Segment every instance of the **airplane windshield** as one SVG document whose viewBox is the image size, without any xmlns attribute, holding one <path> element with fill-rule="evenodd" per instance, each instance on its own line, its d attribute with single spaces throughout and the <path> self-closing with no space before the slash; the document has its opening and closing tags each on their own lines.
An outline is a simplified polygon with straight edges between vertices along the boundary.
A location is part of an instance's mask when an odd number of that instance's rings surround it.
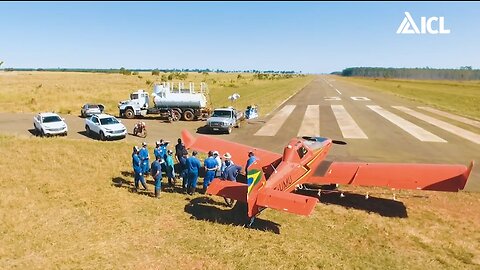
<svg viewBox="0 0 480 270">
<path fill-rule="evenodd" d="M 325 144 L 328 140 L 328 138 L 320 137 L 301 137 L 306 141 L 302 142 L 309 148 L 313 150 L 321 149 Z"/>
</svg>

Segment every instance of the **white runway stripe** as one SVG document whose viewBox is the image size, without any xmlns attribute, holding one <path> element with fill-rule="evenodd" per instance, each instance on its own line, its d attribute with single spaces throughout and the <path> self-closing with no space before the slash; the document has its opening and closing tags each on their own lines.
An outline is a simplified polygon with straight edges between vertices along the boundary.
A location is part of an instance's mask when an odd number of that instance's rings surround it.
<svg viewBox="0 0 480 270">
<path fill-rule="evenodd" d="M 332 110 L 335 116 L 340 129 L 342 133 L 344 138 L 368 139 L 366 135 L 360 128 L 356 123 L 351 116 L 346 110 L 343 105 L 331 105 Z"/>
<path fill-rule="evenodd" d="M 275 136 L 275 135 L 284 123 L 288 117 L 293 111 L 295 109 L 296 105 L 285 105 L 282 109 L 275 114 L 265 125 L 254 134 L 256 136 Z"/>
<path fill-rule="evenodd" d="M 445 140 L 435 135 L 416 125 L 390 112 L 386 110 L 380 106 L 374 105 L 367 105 L 367 107 L 378 114 L 399 127 L 421 141 L 432 142 L 446 142 Z"/>
<path fill-rule="evenodd" d="M 319 105 L 308 105 L 305 114 L 300 128 L 298 134 L 298 136 L 320 136 L 320 128 L 319 109 Z"/>
<path fill-rule="evenodd" d="M 391 106 L 394 108 L 427 122 L 447 131 L 480 145 L 480 135 L 474 133 L 469 131 L 450 124 L 446 122 L 442 121 L 426 115 L 412 110 L 408 108 L 401 106 Z"/>
<path fill-rule="evenodd" d="M 439 115 L 467 124 L 480 128 L 480 122 L 470 119 L 456 115 L 455 115 L 445 112 L 433 108 L 427 107 L 417 107 L 419 108 Z"/>
</svg>

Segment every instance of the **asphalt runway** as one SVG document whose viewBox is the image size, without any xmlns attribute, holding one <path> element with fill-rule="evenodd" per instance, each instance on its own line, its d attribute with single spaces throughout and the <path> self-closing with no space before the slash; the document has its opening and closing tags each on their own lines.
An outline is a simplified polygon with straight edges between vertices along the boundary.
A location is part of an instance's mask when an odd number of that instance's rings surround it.
<svg viewBox="0 0 480 270">
<path fill-rule="evenodd" d="M 305 135 L 312 136 L 320 135 L 334 139 L 346 141 L 348 145 L 335 145 L 327 158 L 331 160 L 348 161 L 422 163 L 440 163 L 469 165 L 470 160 L 480 163 L 480 126 L 479 122 L 453 116 L 418 103 L 389 94 L 376 91 L 345 82 L 336 80 L 334 76 L 318 76 L 315 80 L 268 115 L 263 115 L 260 107 L 261 118 L 244 121 L 241 128 L 235 129 L 232 134 L 216 134 L 212 136 L 245 144 L 281 153 L 286 143 L 293 137 Z M 171 141 L 173 147 L 183 128 L 193 133 L 201 132 L 205 121 L 167 123 L 161 119 L 141 119 L 147 123 L 148 135 L 145 139 L 128 134 L 126 140 L 136 146 L 146 140 L 153 148 L 154 142 L 162 138 Z M 33 113 L 0 113 L 0 132 L 32 137 Z M 84 119 L 74 115 L 64 115 L 69 126 L 68 138 L 94 140 L 84 135 Z M 466 191 L 480 191 L 480 164 L 476 164 L 467 184 Z M 121 119 L 131 133 L 134 125 L 139 120 Z M 111 113 L 117 115 L 116 111 Z"/>
</svg>

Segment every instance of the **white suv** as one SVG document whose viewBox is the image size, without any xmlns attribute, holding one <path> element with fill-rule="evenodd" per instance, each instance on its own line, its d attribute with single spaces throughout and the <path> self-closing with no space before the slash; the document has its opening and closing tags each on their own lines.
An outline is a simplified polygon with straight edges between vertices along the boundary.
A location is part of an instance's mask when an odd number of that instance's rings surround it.
<svg viewBox="0 0 480 270">
<path fill-rule="evenodd" d="M 118 120 L 113 116 L 106 114 L 95 114 L 89 118 L 85 119 L 85 127 L 87 135 L 90 136 L 95 133 L 99 136 L 102 141 L 109 138 L 123 138 L 127 135 L 127 130 L 125 126 Z"/>
<path fill-rule="evenodd" d="M 33 123 L 36 133 L 43 137 L 43 136 L 54 135 L 62 135 L 66 136 L 68 132 L 68 128 L 63 117 L 62 119 L 58 114 L 45 112 L 46 113 L 40 113 L 36 115 L 33 119 Z"/>
</svg>

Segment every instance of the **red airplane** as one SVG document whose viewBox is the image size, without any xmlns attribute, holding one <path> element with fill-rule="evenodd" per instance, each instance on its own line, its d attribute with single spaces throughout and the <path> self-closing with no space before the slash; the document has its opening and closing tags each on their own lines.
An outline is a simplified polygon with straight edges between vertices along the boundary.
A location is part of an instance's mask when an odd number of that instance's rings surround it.
<svg viewBox="0 0 480 270">
<path fill-rule="evenodd" d="M 409 189 L 457 192 L 464 188 L 473 167 L 473 160 L 468 168 L 463 165 L 435 164 L 377 163 L 339 162 L 324 160 L 333 144 L 347 144 L 344 142 L 322 137 L 301 137 L 293 138 L 284 149 L 283 155 L 260 149 L 203 135 L 194 138 L 187 130 L 182 130 L 182 137 L 186 148 L 206 152 L 213 150 L 223 153 L 230 152 L 234 163 L 245 166 L 250 151 L 254 152 L 257 160 L 248 168 L 247 183 L 243 183 L 218 179 L 214 179 L 207 189 L 206 193 L 233 199 L 247 204 L 247 215 L 251 225 L 255 217 L 266 208 L 271 208 L 301 215 L 310 215 L 318 201 L 317 198 L 290 192 L 306 187 L 303 184 L 332 185 L 376 186 L 396 189 Z"/>
</svg>

